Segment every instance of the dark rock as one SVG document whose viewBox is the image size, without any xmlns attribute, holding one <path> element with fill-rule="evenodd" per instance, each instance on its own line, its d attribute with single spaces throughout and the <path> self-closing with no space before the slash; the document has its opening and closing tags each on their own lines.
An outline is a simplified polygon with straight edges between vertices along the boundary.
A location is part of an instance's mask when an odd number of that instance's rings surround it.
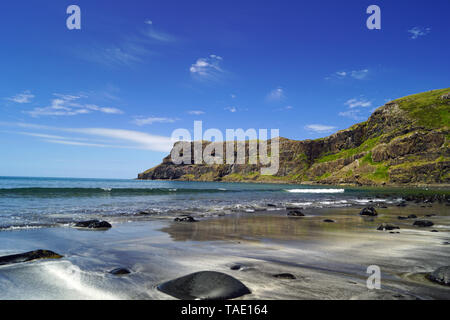
<svg viewBox="0 0 450 320">
<path fill-rule="evenodd" d="M 437 230 L 431 230 L 431 232 L 436 233 L 440 232 Z"/>
<path fill-rule="evenodd" d="M 335 223 L 336 221 L 330 219 L 326 219 L 324 220 L 323 221 L 323 222 L 328 223 Z"/>
<path fill-rule="evenodd" d="M 267 203 L 267 207 L 278 207 L 274 204 L 269 203 L 268 205 Z"/>
<path fill-rule="evenodd" d="M 19 263 L 27 262 L 35 260 L 48 259 L 59 259 L 64 257 L 54 252 L 47 250 L 35 250 L 37 251 L 33 251 L 25 253 L 6 256 L 0 257 L 0 265 L 12 264 Z"/>
<path fill-rule="evenodd" d="M 293 211 L 289 211 L 287 215 L 289 216 L 296 217 L 301 217 L 306 216 L 299 210 L 291 210 Z"/>
<path fill-rule="evenodd" d="M 435 214 L 429 214 L 425 215 L 425 217 L 433 217 L 437 215 Z"/>
<path fill-rule="evenodd" d="M 397 203 L 397 207 L 406 207 L 407 205 L 407 203 L 406 202 L 402 202 L 398 204 Z"/>
<path fill-rule="evenodd" d="M 153 215 L 157 214 L 155 212 L 147 211 L 141 211 L 137 214 L 140 215 Z"/>
<path fill-rule="evenodd" d="M 436 270 L 430 274 L 429 274 L 427 278 L 432 281 L 440 284 L 450 286 L 450 266 L 444 266 L 446 267 L 441 267 Z"/>
<path fill-rule="evenodd" d="M 375 208 L 373 207 L 368 207 L 363 209 L 362 209 L 360 213 L 360 215 L 365 216 L 377 216 L 378 214 Z"/>
<path fill-rule="evenodd" d="M 430 221 L 426 220 L 417 220 L 419 221 L 415 221 L 413 225 L 415 226 L 422 227 L 430 227 L 434 225 L 434 223 Z"/>
<path fill-rule="evenodd" d="M 273 277 L 283 279 L 288 279 L 293 280 L 297 278 L 293 275 L 289 273 L 280 273 L 282 274 L 277 274 L 273 275 Z"/>
<path fill-rule="evenodd" d="M 93 220 L 88 220 L 90 221 L 85 221 L 76 223 L 75 226 L 76 228 L 95 229 L 108 229 L 112 228 L 112 225 L 109 223 L 105 221 Z"/>
<path fill-rule="evenodd" d="M 173 220 L 176 222 L 188 222 L 192 223 L 193 222 L 199 222 L 196 220 L 191 216 L 186 216 L 184 217 L 178 217 Z"/>
<path fill-rule="evenodd" d="M 382 231 L 388 231 L 400 229 L 400 227 L 384 223 L 378 227 L 377 230 Z"/>
<path fill-rule="evenodd" d="M 300 210 L 305 209 L 303 207 L 290 206 L 285 208 L 287 209 L 285 210 Z"/>
<path fill-rule="evenodd" d="M 243 267 L 240 265 L 234 265 L 230 267 L 231 270 L 236 271 L 241 269 Z"/>
<path fill-rule="evenodd" d="M 412 214 L 407 217 L 410 219 L 415 219 L 418 217 L 416 215 Z"/>
<path fill-rule="evenodd" d="M 158 286 L 158 290 L 176 298 L 184 300 L 222 300 L 238 298 L 251 292 L 242 282 L 226 274 L 217 272 L 207 271 L 195 273 L 166 282 Z"/>
<path fill-rule="evenodd" d="M 398 216 L 398 219 L 401 220 L 407 220 L 408 218 L 409 217 L 402 216 Z"/>
<path fill-rule="evenodd" d="M 125 268 L 117 268 L 112 270 L 108 273 L 115 275 L 126 275 L 131 273 L 132 272 Z"/>
</svg>

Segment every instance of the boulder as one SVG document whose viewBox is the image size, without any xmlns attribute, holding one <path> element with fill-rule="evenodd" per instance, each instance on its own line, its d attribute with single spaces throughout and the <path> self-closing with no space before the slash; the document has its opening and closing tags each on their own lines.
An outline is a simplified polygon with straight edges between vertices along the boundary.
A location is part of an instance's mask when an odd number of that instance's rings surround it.
<svg viewBox="0 0 450 320">
<path fill-rule="evenodd" d="M 388 231 L 400 229 L 400 227 L 384 223 L 378 227 L 377 230 L 382 231 Z"/>
<path fill-rule="evenodd" d="M 112 270 L 108 273 L 115 275 L 126 275 L 131 273 L 132 272 L 125 268 L 117 268 Z"/>
<path fill-rule="evenodd" d="M 410 218 L 403 216 L 402 216 L 398 216 L 398 219 L 401 220 L 406 220 Z"/>
<path fill-rule="evenodd" d="M 439 268 L 433 272 L 428 275 L 427 278 L 432 281 L 440 284 L 450 286 L 450 266 L 445 266 Z"/>
<path fill-rule="evenodd" d="M 415 219 L 418 217 L 416 215 L 412 214 L 408 216 L 408 219 Z"/>
<path fill-rule="evenodd" d="M 142 211 L 138 212 L 138 215 L 146 216 L 151 215 L 156 215 L 157 213 L 149 211 Z"/>
<path fill-rule="evenodd" d="M 324 220 L 323 221 L 323 222 L 328 223 L 335 223 L 336 221 L 330 219 L 326 219 Z"/>
<path fill-rule="evenodd" d="M 419 221 L 415 221 L 413 225 L 415 226 L 422 227 L 430 227 L 434 225 L 434 223 L 430 221 L 426 220 L 417 220 Z"/>
<path fill-rule="evenodd" d="M 20 254 L 16 254 L 7 256 L 0 257 L 0 265 L 4 265 L 11 264 L 27 262 L 35 260 L 48 259 L 59 259 L 64 257 L 52 251 L 46 250 L 36 250 L 34 251 L 28 252 Z"/>
<path fill-rule="evenodd" d="M 292 210 L 290 211 L 289 211 L 287 215 L 293 217 L 301 217 L 306 216 L 299 210 Z"/>
<path fill-rule="evenodd" d="M 94 220 L 90 220 L 88 221 L 84 221 L 76 223 L 75 226 L 77 228 L 90 229 L 103 230 L 112 228 L 112 225 L 109 223 L 105 221 Z"/>
<path fill-rule="evenodd" d="M 178 217 L 173 220 L 176 222 L 188 222 L 192 223 L 195 222 L 199 222 L 196 220 L 191 216 L 185 216 L 183 217 Z"/>
<path fill-rule="evenodd" d="M 378 214 L 375 208 L 373 207 L 368 207 L 366 208 L 365 208 L 360 211 L 360 215 L 365 216 L 377 216 Z"/>
<path fill-rule="evenodd" d="M 157 289 L 162 292 L 179 299 L 186 300 L 224 300 L 237 298 L 247 294 L 252 293 L 243 283 L 233 277 L 223 273 L 208 271 L 204 271 L 195 273 L 166 282 L 158 286 Z"/>
</svg>

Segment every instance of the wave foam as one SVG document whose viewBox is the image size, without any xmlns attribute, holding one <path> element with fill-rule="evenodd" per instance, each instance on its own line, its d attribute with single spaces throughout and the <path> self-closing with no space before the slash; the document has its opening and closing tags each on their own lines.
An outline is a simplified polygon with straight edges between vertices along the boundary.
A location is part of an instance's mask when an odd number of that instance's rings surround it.
<svg viewBox="0 0 450 320">
<path fill-rule="evenodd" d="M 345 191 L 345 189 L 287 189 L 284 191 L 288 192 L 293 193 L 320 194 L 327 194 L 344 193 Z"/>
</svg>

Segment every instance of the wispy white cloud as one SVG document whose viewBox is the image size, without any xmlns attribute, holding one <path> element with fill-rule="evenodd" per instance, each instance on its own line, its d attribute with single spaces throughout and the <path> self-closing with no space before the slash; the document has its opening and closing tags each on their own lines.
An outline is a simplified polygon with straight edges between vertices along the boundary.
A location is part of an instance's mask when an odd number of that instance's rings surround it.
<svg viewBox="0 0 450 320">
<path fill-rule="evenodd" d="M 75 51 L 81 59 L 111 67 L 130 67 L 140 63 L 147 61 L 149 56 L 153 54 L 157 45 L 166 44 L 177 41 L 176 37 L 170 34 L 157 29 L 154 25 L 153 21 L 149 20 L 144 21 L 145 27 L 140 28 L 134 33 L 123 35 L 121 40 L 117 41 L 114 45 L 110 44 L 99 44 L 95 43 L 88 48 L 83 48 Z"/>
<path fill-rule="evenodd" d="M 26 103 L 30 103 L 33 98 L 36 97 L 28 90 L 9 98 L 6 98 L 6 100 L 12 101 L 16 103 L 22 104 Z"/>
<path fill-rule="evenodd" d="M 346 117 L 355 120 L 363 120 L 364 118 L 362 114 L 362 109 L 360 108 L 367 108 L 372 106 L 372 101 L 370 101 L 364 98 L 353 98 L 348 100 L 343 104 L 348 107 L 348 110 L 340 112 L 339 111 L 339 116 Z"/>
<path fill-rule="evenodd" d="M 160 31 L 155 30 L 154 28 L 151 28 L 145 32 L 146 36 L 151 39 L 160 42 L 166 42 L 164 43 L 175 42 L 176 40 L 176 38 L 170 34 Z"/>
<path fill-rule="evenodd" d="M 191 75 L 197 79 L 202 80 L 219 80 L 222 75 L 223 75 L 224 71 L 221 66 L 223 59 L 221 56 L 215 55 L 213 54 L 206 58 L 199 58 L 195 63 L 191 65 L 190 70 Z"/>
<path fill-rule="evenodd" d="M 283 88 L 279 87 L 270 92 L 267 96 L 267 100 L 272 101 L 277 101 L 284 100 L 285 98 L 285 93 Z"/>
<path fill-rule="evenodd" d="M 139 117 L 135 119 L 134 118 L 133 123 L 139 126 L 150 125 L 156 123 L 173 123 L 178 120 L 173 118 L 159 117 L 145 117 L 147 118 L 141 117 Z"/>
<path fill-rule="evenodd" d="M 294 109 L 294 107 L 290 105 L 280 108 L 274 110 L 276 111 L 286 111 Z"/>
<path fill-rule="evenodd" d="M 431 32 L 431 28 L 427 27 L 428 28 L 419 27 L 416 26 L 407 31 L 412 35 L 410 35 L 410 39 L 416 39 L 419 37 L 424 36 L 430 33 Z"/>
<path fill-rule="evenodd" d="M 171 137 L 160 136 L 138 131 L 120 129 L 100 128 L 65 128 L 39 125 L 27 123 L 14 123 L 0 122 L 0 126 L 15 127 L 33 129 L 41 131 L 36 133 L 25 133 L 48 143 L 54 143 L 67 145 L 80 146 L 119 148 L 124 148 L 165 152 L 169 152 L 173 144 Z M 49 134 L 48 131 L 69 134 L 71 136 L 65 136 Z M 99 138 L 103 139 L 101 144 L 96 142 Z M 16 132 L 19 134 L 25 134 L 22 132 Z"/>
<path fill-rule="evenodd" d="M 359 80 L 365 79 L 369 74 L 369 70 L 367 69 L 363 69 L 361 70 L 352 70 L 350 74 L 352 78 Z"/>
<path fill-rule="evenodd" d="M 189 113 L 187 114 L 194 115 L 200 115 L 205 114 L 205 112 L 200 110 L 192 110 L 187 112 Z"/>
<path fill-rule="evenodd" d="M 173 142 L 170 137 L 159 136 L 137 131 L 129 130 L 118 129 L 98 128 L 84 128 L 78 129 L 64 129 L 65 131 L 70 132 L 78 133 L 91 136 L 109 138 L 114 140 L 132 143 L 127 147 L 132 148 L 156 151 L 167 152 L 171 150 Z"/>
<path fill-rule="evenodd" d="M 343 104 L 347 105 L 350 109 L 361 107 L 369 107 L 373 104 L 371 103 L 373 102 L 362 99 L 353 98 L 348 100 Z"/>
<path fill-rule="evenodd" d="M 333 131 L 337 127 L 327 125 L 317 124 L 311 124 L 306 126 L 305 125 L 305 129 L 309 131 L 312 131 L 316 133 L 325 133 Z"/>
<path fill-rule="evenodd" d="M 107 114 L 121 114 L 124 112 L 119 109 L 111 107 L 101 107 L 94 104 L 86 104 L 75 102 L 77 100 L 85 97 L 86 96 L 65 95 L 59 94 L 55 94 L 56 98 L 51 100 L 51 104 L 46 107 L 37 107 L 30 111 L 23 111 L 33 117 L 50 116 L 73 116 L 83 114 L 87 114 L 93 112 L 99 112 Z"/>
<path fill-rule="evenodd" d="M 75 146 L 87 146 L 91 147 L 112 148 L 123 148 L 119 146 L 118 146 L 103 144 L 91 143 L 87 142 L 83 142 L 66 140 L 59 140 L 47 139 L 42 140 L 49 143 L 58 144 L 68 145 Z"/>
<path fill-rule="evenodd" d="M 235 113 L 237 112 L 237 108 L 233 106 L 229 106 L 231 107 L 226 107 L 225 110 L 227 110 L 231 112 L 231 113 Z"/>
<path fill-rule="evenodd" d="M 364 118 L 361 114 L 361 110 L 357 109 L 349 109 L 351 110 L 344 111 L 339 113 L 339 116 L 346 117 L 355 120 L 360 121 L 358 120 L 363 120 Z"/>
<path fill-rule="evenodd" d="M 96 63 L 104 65 L 109 67 L 126 66 L 131 66 L 137 63 L 140 63 L 144 61 L 144 56 L 150 54 L 151 52 L 143 47 L 134 45 L 130 45 L 129 43 L 125 43 L 120 46 L 113 46 L 105 47 L 97 45 L 98 46 L 93 46 L 87 49 L 84 49 L 79 52 L 79 57 L 85 60 Z"/>
<path fill-rule="evenodd" d="M 328 80 L 333 79 L 341 79 L 352 78 L 357 80 L 361 80 L 366 79 L 369 75 L 369 69 L 363 69 L 359 70 L 341 71 L 336 72 L 330 76 L 324 78 Z"/>
</svg>

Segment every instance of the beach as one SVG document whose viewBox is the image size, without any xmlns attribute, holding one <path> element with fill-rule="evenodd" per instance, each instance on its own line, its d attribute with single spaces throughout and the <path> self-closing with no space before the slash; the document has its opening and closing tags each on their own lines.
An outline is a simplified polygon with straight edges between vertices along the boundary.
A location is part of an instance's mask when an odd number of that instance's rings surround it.
<svg viewBox="0 0 450 320">
<path fill-rule="evenodd" d="M 0 266 L 0 299 L 175 299 L 158 290 L 157 286 L 166 281 L 199 271 L 219 271 L 238 279 L 252 291 L 238 300 L 361 299 L 450 299 L 450 287 L 431 282 L 425 276 L 439 267 L 448 265 L 450 254 L 450 214 L 446 203 L 425 204 L 411 201 L 406 204 L 387 203 L 378 197 L 366 202 L 338 207 L 296 205 L 305 216 L 295 218 L 287 214 L 294 208 L 286 208 L 277 203 L 268 203 L 265 208 L 233 210 L 224 214 L 210 214 L 190 212 L 197 222 L 175 222 L 173 218 L 181 215 L 176 212 L 160 215 L 151 214 L 121 215 L 111 217 L 112 228 L 104 231 L 88 231 L 76 229 L 69 223 L 49 227 L 9 228 L 0 232 L 0 256 L 39 249 L 51 250 L 65 256 L 57 260 L 41 260 L 11 265 Z M 369 290 L 366 283 L 369 276 L 367 268 L 374 265 L 381 269 L 381 289 Z M 359 216 L 360 211 L 367 204 L 375 205 L 378 217 Z M 421 219 L 433 220 L 434 226 L 426 228 L 413 226 L 414 221 Z M 114 268 L 126 268 L 132 273 L 121 276 L 109 274 Z M 391 231 L 376 230 L 385 222 L 401 228 Z M 407 216 L 413 214 L 418 217 L 399 221 L 398 216 Z"/>
</svg>

